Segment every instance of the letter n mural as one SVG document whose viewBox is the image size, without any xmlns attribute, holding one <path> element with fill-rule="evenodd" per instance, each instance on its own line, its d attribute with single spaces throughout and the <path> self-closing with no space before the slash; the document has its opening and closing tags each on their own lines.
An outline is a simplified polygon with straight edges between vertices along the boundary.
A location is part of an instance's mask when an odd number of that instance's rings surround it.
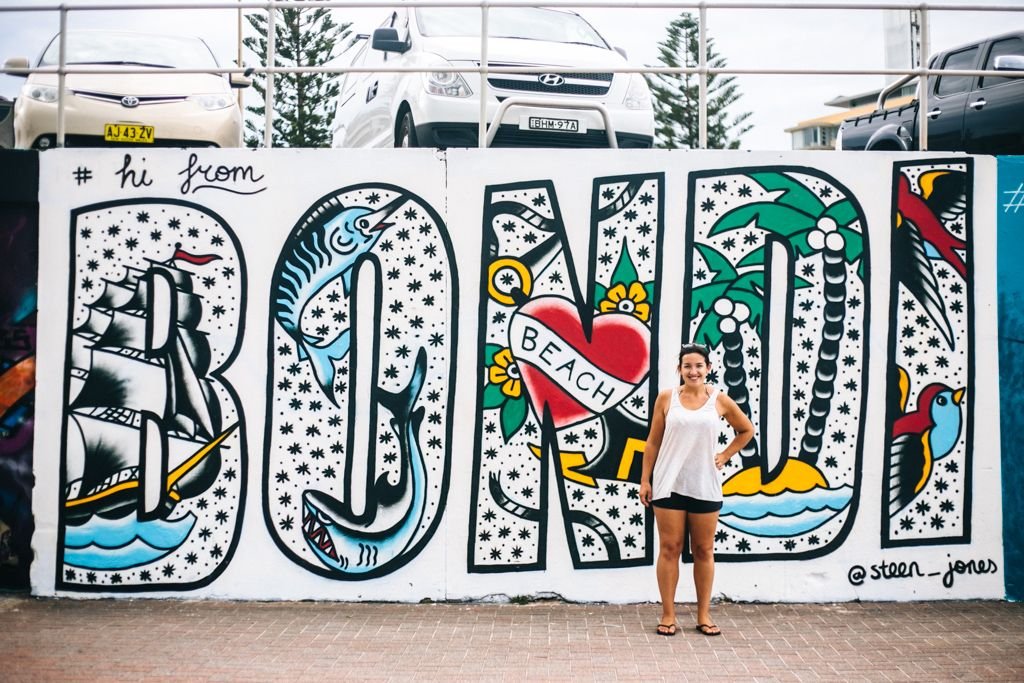
<svg viewBox="0 0 1024 683">
<path fill-rule="evenodd" d="M 708 381 L 724 383 L 729 394 L 754 423 L 757 437 L 723 469 L 724 504 L 716 537 L 716 559 L 727 561 L 806 558 L 826 554 L 843 542 L 853 523 L 860 484 L 868 372 L 868 244 L 863 211 L 849 191 L 829 175 L 804 167 L 759 167 L 698 172 L 690 175 L 687 232 L 687 288 L 684 305 L 683 337 L 710 346 L 713 369 Z M 718 441 L 724 446 L 732 436 L 724 422 Z"/>
<path fill-rule="evenodd" d="M 579 286 L 554 185 L 549 180 L 487 187 L 485 194 L 478 367 L 479 381 L 468 560 L 469 572 L 499 572 L 545 568 L 549 471 L 554 470 L 570 553 L 576 568 L 617 567 L 648 564 L 652 561 L 652 519 L 639 501 L 639 480 L 648 414 L 656 392 L 649 379 L 650 368 L 658 366 L 652 339 L 656 339 L 663 217 L 663 174 L 647 174 L 599 178 L 594 181 L 591 204 L 589 277 L 585 297 Z"/>
<path fill-rule="evenodd" d="M 972 231 L 973 162 L 971 158 L 895 164 L 893 179 L 892 272 L 890 306 L 885 467 L 882 483 L 882 547 L 890 547 L 970 542 L 971 495 L 974 357 Z"/>
</svg>

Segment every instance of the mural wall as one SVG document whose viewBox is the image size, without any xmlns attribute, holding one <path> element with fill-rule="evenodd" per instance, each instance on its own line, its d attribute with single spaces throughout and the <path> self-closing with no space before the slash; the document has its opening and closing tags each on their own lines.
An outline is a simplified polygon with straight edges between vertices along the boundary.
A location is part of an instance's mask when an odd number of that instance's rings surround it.
<svg viewBox="0 0 1024 683">
<path fill-rule="evenodd" d="M 999 362 L 1002 393 L 1010 402 L 1024 390 L 1024 275 L 1018 265 L 1018 254 L 1024 253 L 1024 159 L 1017 157 L 1002 157 L 998 159 L 999 169 L 996 205 L 998 213 Z M 1006 594 L 1009 599 L 1024 600 L 1024 502 L 1018 493 L 1024 486 L 1024 468 L 1016 467 L 1014 435 L 1024 430 L 1024 412 L 1017 410 L 1001 411 L 1004 556 L 1006 571 Z"/>
<path fill-rule="evenodd" d="M 37 182 L 38 174 L 37 155 L 30 153 L 8 153 L 0 167 L 0 251 L 5 255 L 4 266 L 0 271 L 0 589 L 25 589 L 29 587 L 29 569 L 32 559 L 31 539 L 33 531 L 32 498 L 32 453 L 35 422 L 34 417 L 36 341 L 37 265 L 38 261 Z"/>
<path fill-rule="evenodd" d="M 649 410 L 657 390 L 677 383 L 675 350 L 686 340 L 710 346 L 713 382 L 726 390 L 756 425 L 757 438 L 721 472 L 725 502 L 716 538 L 717 590 L 735 600 L 821 600 L 1003 597 L 1000 463 L 980 455 L 1000 448 L 994 309 L 977 305 L 995 294 L 994 160 L 913 155 L 545 152 L 545 162 L 515 150 L 387 151 L 61 150 L 40 155 L 41 242 L 37 419 L 53 426 L 37 438 L 33 588 L 37 594 L 138 594 L 274 599 L 417 600 L 554 593 L 573 600 L 656 600 L 654 520 L 637 495 Z"/>
</svg>

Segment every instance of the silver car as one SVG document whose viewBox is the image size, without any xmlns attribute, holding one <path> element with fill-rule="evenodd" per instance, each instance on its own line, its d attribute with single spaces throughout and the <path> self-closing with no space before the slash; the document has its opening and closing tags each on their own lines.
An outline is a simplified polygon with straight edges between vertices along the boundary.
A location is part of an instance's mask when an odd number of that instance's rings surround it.
<svg viewBox="0 0 1024 683">
<path fill-rule="evenodd" d="M 242 115 L 232 88 L 248 87 L 250 80 L 240 75 L 160 73 L 167 68 L 219 68 L 216 59 L 204 41 L 194 37 L 107 31 L 68 31 L 66 59 L 67 66 L 89 65 L 105 68 L 146 69 L 145 73 L 67 74 L 65 82 L 65 143 L 68 147 L 130 145 L 234 147 L 242 145 Z M 15 147 L 46 149 L 56 145 L 58 75 L 37 73 L 28 76 L 15 105 Z M 61 39 L 54 37 L 37 62 L 38 67 L 57 66 Z M 5 68 L 28 68 L 27 58 L 13 58 L 6 61 Z"/>
</svg>

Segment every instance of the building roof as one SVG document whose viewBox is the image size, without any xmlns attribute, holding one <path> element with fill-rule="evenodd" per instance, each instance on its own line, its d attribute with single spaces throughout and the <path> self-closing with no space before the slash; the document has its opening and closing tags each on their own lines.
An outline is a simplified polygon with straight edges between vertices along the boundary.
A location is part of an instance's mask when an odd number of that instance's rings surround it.
<svg viewBox="0 0 1024 683">
<path fill-rule="evenodd" d="M 866 105 L 819 117 L 803 121 L 790 128 L 785 129 L 785 132 L 793 132 L 807 128 L 819 126 L 838 126 L 844 120 L 876 111 L 876 103 Z M 893 98 L 887 101 L 888 108 L 899 107 L 914 101 L 915 96 L 910 95 Z"/>
</svg>

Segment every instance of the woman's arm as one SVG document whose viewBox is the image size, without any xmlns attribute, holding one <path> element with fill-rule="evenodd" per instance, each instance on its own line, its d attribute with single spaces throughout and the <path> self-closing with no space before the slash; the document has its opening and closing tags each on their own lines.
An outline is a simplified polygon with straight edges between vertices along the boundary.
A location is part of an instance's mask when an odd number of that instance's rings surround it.
<svg viewBox="0 0 1024 683">
<path fill-rule="evenodd" d="M 732 398 L 723 392 L 720 392 L 717 399 L 717 407 L 720 413 L 735 431 L 735 436 L 725 449 L 714 456 L 717 469 L 722 469 L 727 461 L 744 447 L 754 437 L 754 429 L 750 420 L 742 411 Z"/>
<path fill-rule="evenodd" d="M 652 413 L 650 430 L 645 445 L 642 466 L 640 497 L 641 501 L 646 507 L 652 499 L 652 487 L 651 478 L 664 433 L 665 419 L 668 403 L 674 389 L 662 391 L 658 396 Z"/>
</svg>

